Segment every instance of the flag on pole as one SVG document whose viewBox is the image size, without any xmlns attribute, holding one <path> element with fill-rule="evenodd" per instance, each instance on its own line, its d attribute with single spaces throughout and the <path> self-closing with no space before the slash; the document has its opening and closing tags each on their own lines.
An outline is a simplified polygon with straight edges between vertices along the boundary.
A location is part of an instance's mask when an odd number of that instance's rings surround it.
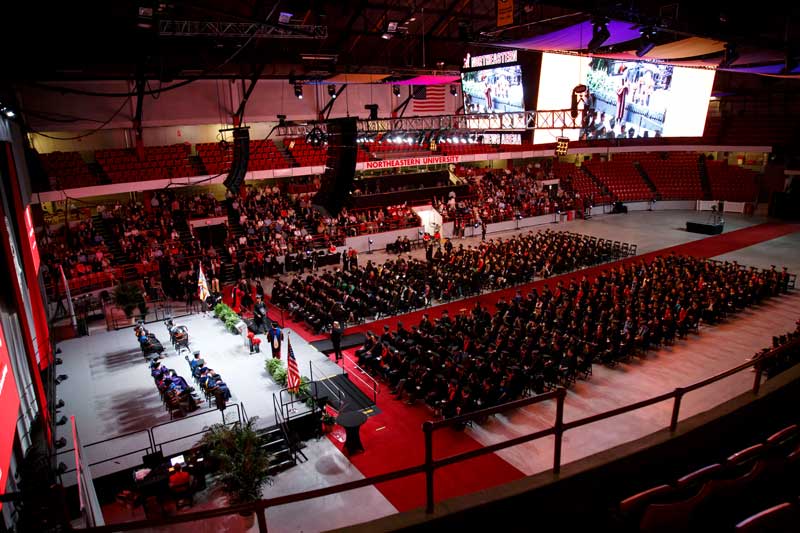
<svg viewBox="0 0 800 533">
<path fill-rule="evenodd" d="M 198 295 L 200 300 L 205 303 L 206 299 L 210 296 L 207 281 L 203 272 L 201 264 L 199 267 L 198 284 Z"/>
<path fill-rule="evenodd" d="M 288 345 L 287 368 L 287 390 L 293 393 L 298 393 L 301 384 L 301 380 L 297 363 L 292 347 L 290 338 L 286 340 Z"/>
</svg>

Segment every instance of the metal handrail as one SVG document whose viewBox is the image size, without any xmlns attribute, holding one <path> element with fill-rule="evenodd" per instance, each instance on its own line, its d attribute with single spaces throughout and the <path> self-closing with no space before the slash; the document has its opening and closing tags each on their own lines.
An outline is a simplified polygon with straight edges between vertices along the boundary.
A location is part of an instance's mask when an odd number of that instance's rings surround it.
<svg viewBox="0 0 800 533">
<path fill-rule="evenodd" d="M 267 508 L 316 498 L 422 473 L 426 474 L 427 503 L 426 512 L 433 512 L 433 474 L 436 469 L 550 435 L 555 435 L 553 473 L 558 474 L 561 464 L 561 440 L 564 432 L 608 418 L 636 410 L 675 397 L 675 407 L 672 420 L 677 424 L 677 413 L 683 393 L 696 389 L 693 384 L 683 388 L 616 409 L 567 423 L 563 423 L 563 409 L 566 390 L 562 388 L 540 395 L 441 421 L 428 421 L 423 424 L 426 450 L 424 463 L 396 471 L 314 490 L 261 500 L 249 504 L 173 516 L 166 519 L 127 522 L 101 527 L 83 529 L 89 533 L 110 533 L 114 531 L 127 531 L 163 525 L 189 522 L 222 516 L 239 512 L 255 512 L 259 526 L 259 532 L 267 532 L 265 512 Z M 530 434 L 441 459 L 433 460 L 432 436 L 435 430 L 516 408 L 554 399 L 558 402 L 553 426 Z M 800 345 L 800 338 L 734 368 L 739 371 L 753 366 L 757 369 L 752 392 L 758 396 L 764 361 L 774 357 L 789 347 Z M 730 376 L 732 369 L 698 382 L 707 385 Z M 670 429 L 673 434 L 676 428 L 671 425 Z"/>
<path fill-rule="evenodd" d="M 200 412 L 173 420 L 168 421 L 152 426 L 149 430 L 151 434 L 151 441 L 154 448 L 161 445 L 173 441 L 156 442 L 155 435 L 155 429 L 175 423 L 181 422 L 196 417 L 205 415 L 213 411 L 224 411 L 222 410 L 209 408 Z M 235 407 L 237 412 L 237 419 L 241 424 L 242 420 L 241 409 L 238 403 L 227 404 L 226 409 L 233 407 Z M 180 438 L 185 438 L 193 435 L 187 435 Z"/>
<path fill-rule="evenodd" d="M 379 382 L 374 378 L 365 370 L 346 354 L 342 354 L 346 360 L 350 362 L 363 376 L 356 373 L 351 373 L 347 374 L 357 378 L 369 389 L 373 391 L 373 400 L 374 404 L 377 404 L 377 397 L 379 390 Z M 372 386 L 364 379 L 364 375 L 372 382 Z"/>
<path fill-rule="evenodd" d="M 312 361 L 309 361 L 310 375 L 311 382 L 320 384 L 328 390 L 333 395 L 339 399 L 339 408 L 340 412 L 344 401 L 344 393 L 340 388 L 330 381 L 331 376 L 328 375 L 318 369 L 318 373 L 322 374 L 323 378 L 315 380 L 314 377 L 314 368 L 315 366 Z"/>
</svg>

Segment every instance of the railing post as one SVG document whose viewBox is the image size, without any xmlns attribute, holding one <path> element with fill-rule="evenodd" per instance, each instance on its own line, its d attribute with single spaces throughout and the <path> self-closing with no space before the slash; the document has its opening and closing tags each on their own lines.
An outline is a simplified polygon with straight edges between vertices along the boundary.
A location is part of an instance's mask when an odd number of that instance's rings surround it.
<svg viewBox="0 0 800 533">
<path fill-rule="evenodd" d="M 268 529 L 267 530 L 266 517 L 266 508 L 259 504 L 255 511 L 258 523 L 260 533 L 267 533 Z"/>
<path fill-rule="evenodd" d="M 762 374 L 763 368 L 761 360 L 757 360 L 755 364 L 755 375 L 753 387 L 753 395 L 759 395 L 760 385 Z"/>
<path fill-rule="evenodd" d="M 559 387 L 558 392 L 556 410 L 556 417 L 554 425 L 555 436 L 554 447 L 554 455 L 553 472 L 557 475 L 560 471 L 562 446 L 563 426 L 563 414 L 566 391 L 563 387 Z"/>
<path fill-rule="evenodd" d="M 676 431 L 678 423 L 680 407 L 682 398 L 684 392 L 683 388 L 679 388 L 674 389 L 675 396 L 670 426 L 670 432 L 674 433 Z"/>
<path fill-rule="evenodd" d="M 423 423 L 423 429 L 425 441 L 425 464 L 426 486 L 426 513 L 433 513 L 434 509 L 434 477 L 432 441 L 433 429 L 433 424 L 430 420 Z"/>
</svg>

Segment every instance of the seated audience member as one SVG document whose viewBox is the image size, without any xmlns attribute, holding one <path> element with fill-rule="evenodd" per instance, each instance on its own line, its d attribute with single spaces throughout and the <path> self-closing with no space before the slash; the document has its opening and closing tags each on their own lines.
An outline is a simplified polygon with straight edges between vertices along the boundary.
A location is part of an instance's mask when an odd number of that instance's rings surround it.
<svg viewBox="0 0 800 533">
<path fill-rule="evenodd" d="M 194 376 L 199 369 L 203 367 L 205 363 L 203 358 L 201 358 L 199 351 L 195 351 L 193 355 L 194 359 L 190 361 L 190 367 Z"/>
<path fill-rule="evenodd" d="M 191 484 L 192 478 L 188 472 L 184 471 L 181 464 L 177 464 L 174 468 L 174 472 L 169 476 L 169 485 L 170 489 L 175 489 L 179 488 L 186 487 Z"/>
</svg>

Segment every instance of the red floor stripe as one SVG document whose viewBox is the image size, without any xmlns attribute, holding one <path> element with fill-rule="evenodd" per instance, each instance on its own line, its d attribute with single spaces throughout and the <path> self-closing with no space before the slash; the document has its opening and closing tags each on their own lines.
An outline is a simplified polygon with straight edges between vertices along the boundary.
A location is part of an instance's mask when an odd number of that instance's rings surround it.
<svg viewBox="0 0 800 533">
<path fill-rule="evenodd" d="M 591 277 L 603 270 L 632 262 L 651 259 L 656 256 L 671 253 L 701 257 L 712 257 L 780 237 L 800 230 L 800 224 L 767 223 L 667 248 L 654 252 L 548 279 L 479 296 L 416 312 L 350 328 L 348 334 L 369 330 L 380 331 L 385 323 L 393 328 L 400 319 L 409 327 L 419 321 L 423 313 L 429 312 L 433 319 L 446 309 L 453 313 L 462 308 L 470 308 L 476 300 L 492 310 L 497 299 L 512 297 L 518 289 L 524 292 L 547 283 L 553 286 L 560 280 L 566 281 L 584 276 Z M 421 425 L 433 416 L 425 406 L 409 407 L 393 398 L 386 389 L 377 398 L 381 413 L 370 418 L 360 431 L 366 451 L 349 458 L 364 476 L 371 476 L 422 463 L 424 459 L 424 443 Z M 459 464 L 437 471 L 435 479 L 435 497 L 437 501 L 495 486 L 523 477 L 523 473 L 493 453 Z M 381 484 L 376 486 L 400 512 L 424 506 L 425 494 L 424 476 L 420 475 Z M 464 433 L 445 428 L 434 434 L 434 458 L 440 458 L 481 447 L 479 443 Z M 337 447 L 342 448 L 335 431 L 329 438 Z M 306 338 L 307 331 L 298 328 L 297 333 Z M 348 352 L 353 359 L 353 349 Z"/>
</svg>

